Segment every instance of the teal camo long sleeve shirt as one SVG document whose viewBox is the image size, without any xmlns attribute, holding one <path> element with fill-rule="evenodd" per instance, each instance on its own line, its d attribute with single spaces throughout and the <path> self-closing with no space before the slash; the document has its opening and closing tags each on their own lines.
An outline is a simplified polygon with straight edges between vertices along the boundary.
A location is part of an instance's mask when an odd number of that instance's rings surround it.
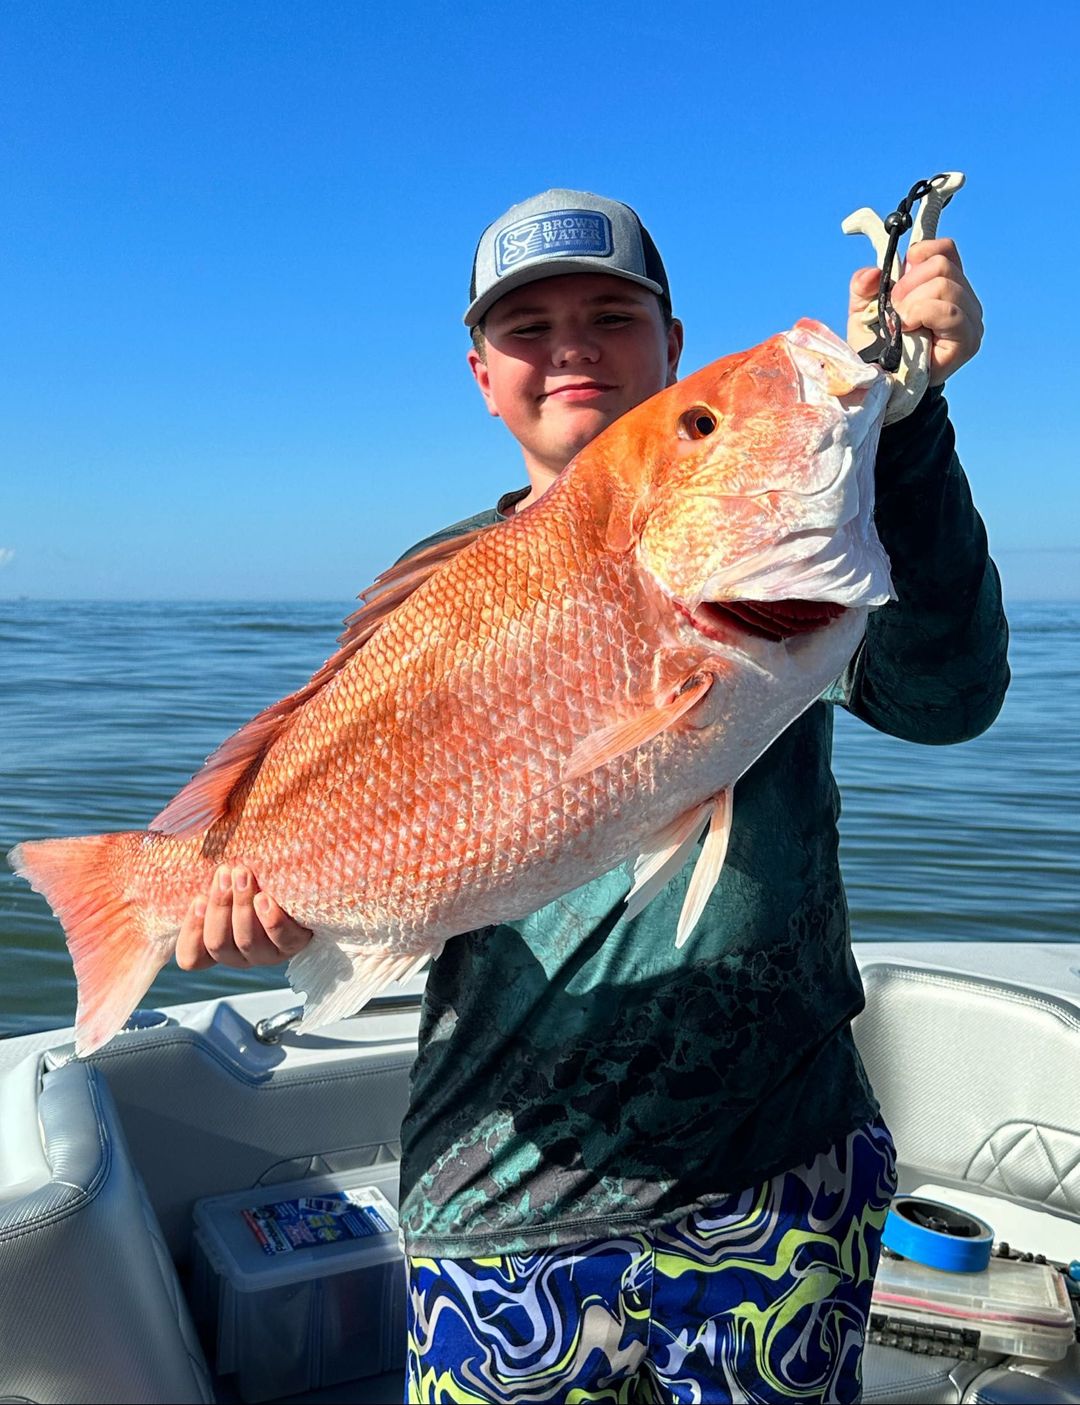
<svg viewBox="0 0 1080 1405">
<path fill-rule="evenodd" d="M 864 1005 L 838 860 L 839 797 L 831 769 L 833 707 L 838 704 L 883 731 L 914 742 L 953 743 L 975 736 L 993 722 L 1007 687 L 1006 633 L 998 577 L 958 459 L 944 398 L 935 390 L 910 418 L 884 431 L 877 461 L 877 525 L 892 564 L 897 600 L 871 614 L 864 643 L 838 683 L 779 737 L 735 787 L 733 831 L 722 876 L 692 939 L 679 951 L 672 941 L 692 862 L 633 921 L 622 916 L 631 866 L 617 868 L 524 919 L 473 932 L 449 942 L 428 977 L 410 1105 L 403 1127 L 402 1222 L 410 1255 L 474 1257 L 531 1250 L 646 1228 L 799 1164 L 872 1117 L 878 1110 L 852 1039 L 850 1022 Z M 500 519 L 495 509 L 439 533 L 431 542 Z"/>
</svg>

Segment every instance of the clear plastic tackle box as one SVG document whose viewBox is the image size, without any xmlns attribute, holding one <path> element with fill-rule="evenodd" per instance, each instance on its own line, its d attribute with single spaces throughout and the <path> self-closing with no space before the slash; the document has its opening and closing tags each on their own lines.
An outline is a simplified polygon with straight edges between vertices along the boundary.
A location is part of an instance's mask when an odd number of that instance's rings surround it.
<svg viewBox="0 0 1080 1405">
<path fill-rule="evenodd" d="M 195 1204 L 193 1305 L 197 1319 L 208 1338 L 219 1376 L 233 1375 L 241 1398 L 252 1403 L 387 1372 L 404 1363 L 405 1271 L 397 1233 L 398 1162 L 276 1185 L 261 1186 L 201 1200 Z"/>
<path fill-rule="evenodd" d="M 988 1353 L 1001 1353 L 1042 1361 L 1056 1361 L 1066 1356 L 1077 1326 L 1061 1272 L 1051 1266 L 993 1257 L 986 1269 L 978 1272 L 950 1272 L 882 1254 L 873 1291 L 870 1324 L 871 1340 L 916 1351 L 971 1358 Z"/>
</svg>

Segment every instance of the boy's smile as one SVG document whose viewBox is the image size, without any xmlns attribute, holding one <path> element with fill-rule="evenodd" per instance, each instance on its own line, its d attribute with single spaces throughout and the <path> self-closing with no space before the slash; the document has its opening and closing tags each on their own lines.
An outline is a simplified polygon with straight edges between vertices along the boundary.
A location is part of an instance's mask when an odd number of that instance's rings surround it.
<svg viewBox="0 0 1080 1405">
<path fill-rule="evenodd" d="M 507 294 L 492 307 L 485 320 L 486 360 L 475 349 L 469 352 L 469 365 L 492 415 L 502 418 L 522 448 L 535 497 L 547 488 L 580 449 L 621 415 L 675 380 L 683 330 L 676 320 L 666 329 L 659 300 L 651 291 L 615 275 L 573 273 L 537 280 Z"/>
<path fill-rule="evenodd" d="M 556 388 L 541 395 L 540 400 L 557 398 L 564 403 L 587 403 L 601 398 L 617 388 L 612 384 L 596 380 L 580 380 Z"/>
</svg>

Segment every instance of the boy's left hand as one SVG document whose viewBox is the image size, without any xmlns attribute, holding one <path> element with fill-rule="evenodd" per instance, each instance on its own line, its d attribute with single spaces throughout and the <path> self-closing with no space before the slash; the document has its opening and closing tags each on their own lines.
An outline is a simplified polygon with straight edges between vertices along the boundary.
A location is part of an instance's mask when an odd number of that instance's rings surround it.
<svg viewBox="0 0 1080 1405">
<path fill-rule="evenodd" d="M 930 386 L 940 385 L 978 352 L 983 336 L 982 307 L 965 275 L 953 240 L 936 238 L 915 244 L 908 253 L 904 273 L 892 290 L 892 304 L 901 317 L 904 332 L 925 328 L 931 335 L 930 364 Z M 880 273 L 876 268 L 862 268 L 853 275 L 850 286 L 848 340 L 857 350 L 868 342 L 863 314 L 870 303 L 876 304 Z"/>
</svg>

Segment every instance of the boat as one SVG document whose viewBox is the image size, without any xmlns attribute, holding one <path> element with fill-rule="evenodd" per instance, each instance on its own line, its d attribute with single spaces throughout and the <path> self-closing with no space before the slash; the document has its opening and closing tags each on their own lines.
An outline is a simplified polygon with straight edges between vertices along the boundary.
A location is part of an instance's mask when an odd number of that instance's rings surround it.
<svg viewBox="0 0 1080 1405">
<path fill-rule="evenodd" d="M 309 1036 L 298 1035 L 288 993 L 270 989 L 135 1013 L 124 1032 L 87 1059 L 75 1059 L 72 1028 L 39 1030 L 0 1040 L 0 1401 L 63 1402 L 397 1401 L 402 1398 L 401 1266 L 396 1260 L 384 1311 L 350 1312 L 344 1325 L 352 1377 L 325 1370 L 296 1286 L 268 1288 L 250 1341 L 223 1343 L 223 1308 L 238 1301 L 195 1218 L 197 1208 L 239 1199 L 259 1204 L 296 1187 L 373 1183 L 394 1203 L 399 1124 L 406 1105 L 424 978 L 421 973 L 394 995 L 376 998 L 360 1014 Z M 936 941 L 855 942 L 868 1003 L 854 1026 L 860 1051 L 898 1146 L 901 1192 L 956 1208 L 992 1227 L 995 1260 L 1062 1281 L 1075 1312 L 1080 1266 L 1080 944 Z M 1041 1358 L 1015 1353 L 1026 1344 L 944 1318 L 906 1326 L 876 1301 L 864 1363 L 864 1401 L 1080 1402 L 1080 1352 L 1072 1325 Z M 283 1364 L 290 1354 L 301 1359 L 301 1389 Z M 933 1270 L 952 1285 L 966 1274 Z"/>
</svg>

